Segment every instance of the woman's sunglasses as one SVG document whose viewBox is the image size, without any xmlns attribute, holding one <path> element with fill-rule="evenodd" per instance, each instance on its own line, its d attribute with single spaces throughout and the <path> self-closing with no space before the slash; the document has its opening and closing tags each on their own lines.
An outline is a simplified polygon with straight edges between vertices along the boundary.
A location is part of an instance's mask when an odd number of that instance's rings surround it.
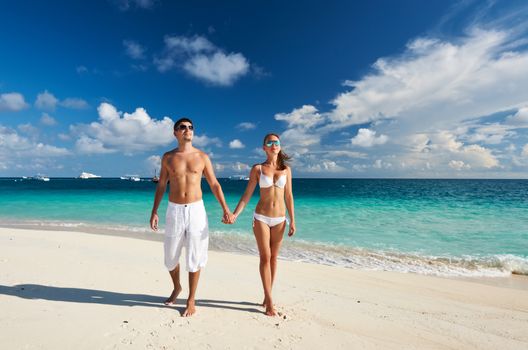
<svg viewBox="0 0 528 350">
<path fill-rule="evenodd" d="M 182 131 L 186 129 L 193 130 L 194 130 L 194 129 L 193 125 L 189 125 L 181 124 L 178 127 L 178 129 Z"/>
<path fill-rule="evenodd" d="M 268 147 L 271 147 L 273 145 L 280 146 L 280 141 L 278 140 L 269 140 L 271 141 L 267 141 L 265 145 Z"/>
</svg>

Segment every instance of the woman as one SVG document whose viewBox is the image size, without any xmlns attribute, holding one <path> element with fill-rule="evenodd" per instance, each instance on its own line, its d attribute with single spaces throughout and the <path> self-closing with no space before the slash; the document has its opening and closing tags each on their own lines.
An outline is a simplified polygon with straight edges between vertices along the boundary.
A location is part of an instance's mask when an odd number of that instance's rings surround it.
<svg viewBox="0 0 528 350">
<path fill-rule="evenodd" d="M 276 312 L 274 308 L 272 297 L 272 289 L 277 267 L 277 258 L 287 220 L 285 215 L 287 208 L 290 218 L 288 235 L 292 236 L 295 232 L 294 204 L 292 192 L 292 177 L 291 168 L 285 163 L 291 158 L 281 151 L 281 145 L 278 135 L 271 133 L 264 137 L 263 147 L 267 157 L 264 163 L 254 165 L 250 172 L 250 177 L 247 187 L 236 208 L 229 223 L 233 223 L 249 201 L 258 182 L 260 189 L 260 198 L 253 215 L 253 229 L 260 256 L 260 273 L 264 291 L 264 304 L 267 316 L 275 316 Z"/>
</svg>

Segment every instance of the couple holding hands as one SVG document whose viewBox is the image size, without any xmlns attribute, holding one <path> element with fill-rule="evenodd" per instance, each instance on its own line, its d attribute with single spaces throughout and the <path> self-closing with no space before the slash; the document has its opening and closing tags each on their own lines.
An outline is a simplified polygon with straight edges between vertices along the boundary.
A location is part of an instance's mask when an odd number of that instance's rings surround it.
<svg viewBox="0 0 528 350">
<path fill-rule="evenodd" d="M 201 180 L 203 174 L 224 212 L 222 222 L 232 225 L 244 209 L 258 184 L 260 188 L 260 198 L 253 215 L 253 229 L 259 251 L 260 259 L 259 269 L 264 291 L 264 299 L 265 315 L 276 316 L 272 298 L 272 288 L 277 269 L 277 258 L 288 219 L 286 217 L 286 209 L 290 216 L 288 236 L 292 236 L 295 232 L 294 202 L 292 192 L 292 178 L 291 169 L 286 163 L 290 158 L 282 152 L 279 136 L 271 133 L 264 136 L 263 149 L 266 155 L 265 161 L 252 167 L 246 189 L 233 213 L 228 208 L 221 187 L 216 178 L 211 161 L 205 153 L 192 146 L 194 127 L 191 119 L 181 118 L 174 124 L 174 135 L 178 141 L 178 147 L 164 154 L 150 221 L 151 228 L 157 232 L 159 219 L 157 213 L 158 208 L 170 180 L 169 201 L 167 209 L 164 242 L 165 265 L 169 271 L 174 288 L 165 305 L 174 304 L 178 295 L 181 291 L 179 257 L 184 246 L 186 250 L 186 264 L 189 275 L 189 295 L 183 317 L 192 316 L 195 312 L 195 295 L 201 268 L 206 265 L 209 234 L 207 217 L 202 199 Z"/>
</svg>

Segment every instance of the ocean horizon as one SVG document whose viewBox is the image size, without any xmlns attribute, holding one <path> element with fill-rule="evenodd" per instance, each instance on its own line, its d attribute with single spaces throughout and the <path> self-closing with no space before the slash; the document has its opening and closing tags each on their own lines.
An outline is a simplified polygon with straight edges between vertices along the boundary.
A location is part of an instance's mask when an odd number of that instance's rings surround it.
<svg viewBox="0 0 528 350">
<path fill-rule="evenodd" d="M 285 236 L 280 256 L 285 259 L 371 270 L 381 270 L 418 273 L 443 276 L 507 276 L 513 274 L 528 274 L 528 179 L 442 179 L 334 178 L 330 179 L 294 178 L 293 183 L 297 229 L 297 234 L 292 238 Z M 56 229 L 121 235 L 162 240 L 167 194 L 159 208 L 161 231 L 153 234 L 148 225 L 156 184 L 145 178 L 138 182 L 128 181 L 116 178 L 81 179 L 64 177 L 52 178 L 48 182 L 11 177 L 0 179 L 0 226 Z M 251 226 L 251 215 L 259 197 L 256 192 L 235 225 L 225 225 L 220 222 L 222 211 L 205 181 L 202 187 L 211 232 L 210 249 L 257 254 Z M 219 178 L 229 206 L 233 211 L 248 182 Z"/>
</svg>

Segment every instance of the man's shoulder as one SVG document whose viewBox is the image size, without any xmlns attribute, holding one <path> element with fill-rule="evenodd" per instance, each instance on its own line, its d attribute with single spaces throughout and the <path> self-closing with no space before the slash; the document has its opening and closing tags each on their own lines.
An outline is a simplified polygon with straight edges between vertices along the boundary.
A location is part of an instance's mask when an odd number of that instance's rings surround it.
<svg viewBox="0 0 528 350">
<path fill-rule="evenodd" d="M 195 151 L 198 156 L 204 159 L 208 159 L 210 157 L 205 152 L 199 149 L 195 148 Z"/>
<path fill-rule="evenodd" d="M 162 158 L 165 158 L 173 156 L 177 151 L 177 149 L 174 149 L 170 150 L 164 153 Z"/>
</svg>

